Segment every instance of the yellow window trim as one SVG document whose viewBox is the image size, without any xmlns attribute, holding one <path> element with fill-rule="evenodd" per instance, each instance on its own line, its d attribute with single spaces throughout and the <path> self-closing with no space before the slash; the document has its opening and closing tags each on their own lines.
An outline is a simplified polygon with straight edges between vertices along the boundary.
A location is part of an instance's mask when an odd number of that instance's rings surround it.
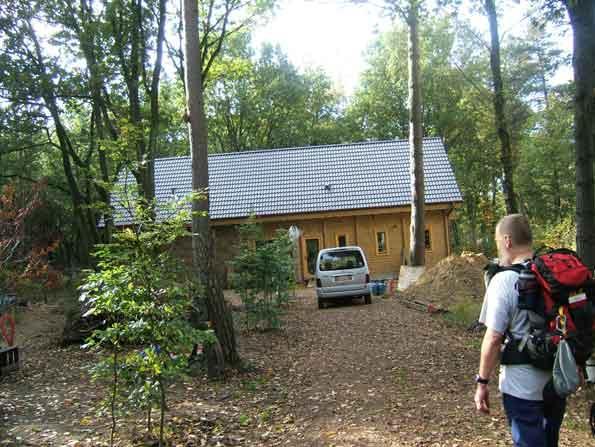
<svg viewBox="0 0 595 447">
<path fill-rule="evenodd" d="M 388 235 L 388 231 L 384 228 L 375 228 L 374 231 L 374 240 L 376 255 L 379 256 L 388 256 L 390 253 L 390 247 Z M 379 251 L 378 242 L 378 233 L 384 233 L 385 235 L 385 241 L 386 249 L 383 253 Z"/>
<path fill-rule="evenodd" d="M 342 235 L 345 239 L 345 246 L 349 246 L 349 242 L 348 237 L 346 233 L 342 233 L 340 234 L 336 234 L 336 238 L 335 239 L 336 243 L 336 247 L 338 247 L 340 246 L 339 239 Z"/>
<path fill-rule="evenodd" d="M 426 227 L 424 233 L 424 247 L 425 245 L 425 232 L 427 231 L 429 236 L 429 240 L 430 244 L 429 248 L 427 247 L 425 247 L 425 251 L 430 252 L 432 252 L 433 241 L 432 240 L 432 233 L 430 229 L 430 227 Z"/>
</svg>

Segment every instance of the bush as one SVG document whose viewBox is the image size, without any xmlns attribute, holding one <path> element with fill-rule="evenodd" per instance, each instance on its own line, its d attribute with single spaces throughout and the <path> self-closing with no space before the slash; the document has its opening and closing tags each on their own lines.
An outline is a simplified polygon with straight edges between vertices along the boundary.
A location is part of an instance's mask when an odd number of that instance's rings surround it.
<svg viewBox="0 0 595 447">
<path fill-rule="evenodd" d="M 161 413 L 159 436 L 159 445 L 163 445 L 164 419 L 168 385 L 185 373 L 190 352 L 196 343 L 212 341 L 214 336 L 211 331 L 200 331 L 191 326 L 188 319 L 192 307 L 191 288 L 196 286 L 187 279 L 181 264 L 169 251 L 174 241 L 185 234 L 185 215 L 160 224 L 153 223 L 147 210 L 138 207 L 136 213 L 138 224 L 115 234 L 113 243 L 99 246 L 94 255 L 97 260 L 97 271 L 89 272 L 80 289 L 82 305 L 89 309 L 85 316 L 99 316 L 107 321 L 105 327 L 94 331 L 85 346 L 96 350 L 104 357 L 94 372 L 94 377 L 111 379 L 109 402 L 112 415 L 112 446 L 115 427 L 115 412 L 119 407 L 144 408 L 147 413 L 147 427 L 151 432 L 151 408 L 158 407 Z"/>
<path fill-rule="evenodd" d="M 245 324 L 248 329 L 275 329 L 281 326 L 280 318 L 283 304 L 287 303 L 290 291 L 294 285 L 293 243 L 286 230 L 278 230 L 275 237 L 271 240 L 265 240 L 261 226 L 253 222 L 240 226 L 240 253 L 232 262 L 234 273 L 232 277 L 234 290 L 239 294 L 245 307 Z"/>
</svg>

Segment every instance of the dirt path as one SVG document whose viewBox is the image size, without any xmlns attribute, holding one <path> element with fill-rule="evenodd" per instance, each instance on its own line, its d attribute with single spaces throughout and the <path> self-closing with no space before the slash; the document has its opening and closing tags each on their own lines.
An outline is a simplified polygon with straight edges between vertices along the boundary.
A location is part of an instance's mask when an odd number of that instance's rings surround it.
<svg viewBox="0 0 595 447">
<path fill-rule="evenodd" d="M 472 379 L 477 367 L 478 336 L 465 334 L 447 324 L 441 317 L 416 312 L 393 300 L 375 299 L 371 306 L 356 303 L 317 310 L 311 290 L 304 290 L 290 306 L 284 331 L 255 334 L 242 334 L 239 338 L 242 357 L 254 367 L 254 372 L 231 375 L 225 382 L 208 382 L 203 378 L 189 379 L 175 389 L 169 420 L 174 433 L 174 445 L 187 446 L 215 445 L 288 446 L 476 446 L 510 445 L 510 440 L 497 392 L 493 390 L 493 414 L 488 417 L 478 417 L 472 407 L 473 390 Z M 77 348 L 58 349 L 49 342 L 41 351 L 31 348 L 22 371 L 0 382 L 0 421 L 4 430 L 4 438 L 13 442 L 0 445 L 97 446 L 108 439 L 109 419 L 94 412 L 101 398 L 101 388 L 89 381 L 87 371 L 94 358 Z M 586 446 L 594 444 L 587 431 L 585 395 L 572 398 L 563 429 L 561 446 Z M 141 421 L 130 416 L 126 431 L 122 430 L 119 445 L 132 445 L 135 429 L 140 433 Z"/>
</svg>

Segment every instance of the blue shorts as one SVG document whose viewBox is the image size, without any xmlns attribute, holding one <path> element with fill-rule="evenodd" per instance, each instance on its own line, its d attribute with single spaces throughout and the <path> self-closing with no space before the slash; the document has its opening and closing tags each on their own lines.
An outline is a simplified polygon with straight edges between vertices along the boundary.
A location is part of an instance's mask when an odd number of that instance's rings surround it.
<svg viewBox="0 0 595 447">
<path fill-rule="evenodd" d="M 550 395 L 545 395 L 545 401 L 531 401 L 518 398 L 507 394 L 503 394 L 503 403 L 510 427 L 514 444 L 517 447 L 558 447 L 559 432 L 565 412 L 565 399 Z"/>
</svg>

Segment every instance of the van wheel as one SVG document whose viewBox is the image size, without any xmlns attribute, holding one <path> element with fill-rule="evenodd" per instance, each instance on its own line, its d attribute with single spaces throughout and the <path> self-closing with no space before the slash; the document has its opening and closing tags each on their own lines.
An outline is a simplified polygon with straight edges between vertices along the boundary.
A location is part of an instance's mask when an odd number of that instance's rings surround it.
<svg viewBox="0 0 595 447">
<path fill-rule="evenodd" d="M 371 304 L 371 295 L 369 294 L 364 296 L 364 300 L 365 304 Z"/>
<path fill-rule="evenodd" d="M 325 304 L 324 300 L 320 298 L 318 298 L 318 308 L 320 309 L 324 309 L 326 307 Z"/>
</svg>

